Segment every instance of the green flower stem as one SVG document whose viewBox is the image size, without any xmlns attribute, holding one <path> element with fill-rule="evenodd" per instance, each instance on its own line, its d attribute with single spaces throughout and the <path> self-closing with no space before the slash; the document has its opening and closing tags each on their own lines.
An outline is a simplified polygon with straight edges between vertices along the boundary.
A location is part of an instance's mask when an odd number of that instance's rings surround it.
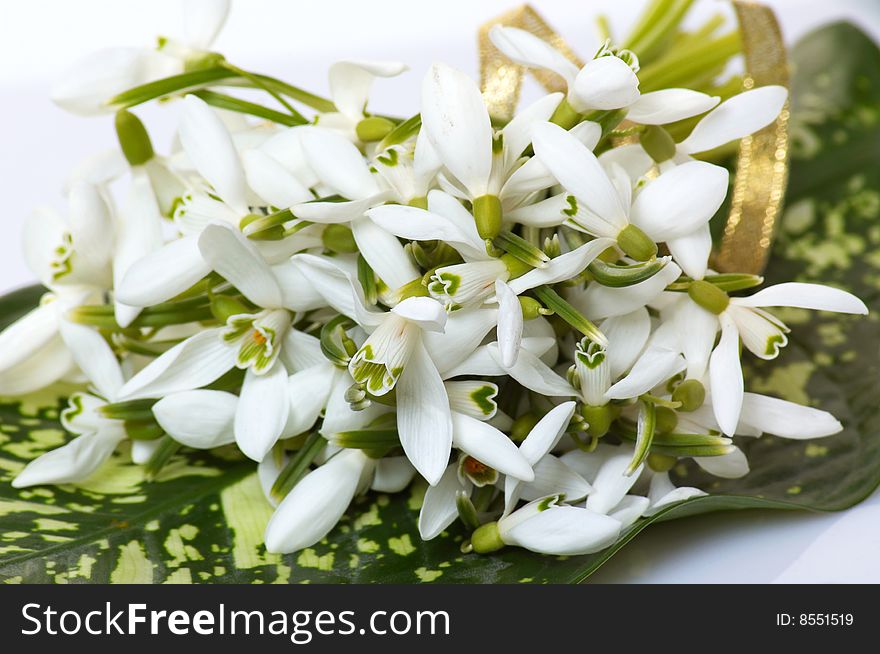
<svg viewBox="0 0 880 654">
<path fill-rule="evenodd" d="M 304 117 L 286 114 L 264 106 L 227 95 L 208 90 L 201 90 L 194 93 L 208 104 L 217 108 L 253 116 L 291 127 L 308 123 Z"/>
<path fill-rule="evenodd" d="M 592 340 L 604 346 L 608 343 L 607 339 L 595 325 L 551 288 L 547 286 L 539 286 L 532 291 L 544 305 L 555 313 L 567 323 Z"/>
<path fill-rule="evenodd" d="M 155 99 L 163 98 L 171 95 L 187 93 L 214 84 L 222 82 L 229 82 L 237 78 L 237 74 L 225 67 L 215 67 L 172 76 L 144 84 L 130 89 L 111 98 L 107 103 L 108 107 L 118 110 L 133 107 Z"/>
<path fill-rule="evenodd" d="M 140 399 L 106 404 L 99 409 L 100 414 L 109 419 L 132 420 L 147 420 L 153 418 L 152 407 L 156 401 L 152 399 Z"/>
<path fill-rule="evenodd" d="M 639 23 L 639 32 L 636 39 L 631 38 L 626 48 L 634 51 L 642 60 L 654 60 L 660 52 L 669 42 L 676 32 L 685 15 L 695 0 L 665 0 L 660 3 L 662 6 L 659 11 L 654 11 L 655 7 L 651 8 L 652 17 L 649 23 Z"/>
<path fill-rule="evenodd" d="M 280 502 L 306 474 L 310 465 L 323 450 L 327 443 L 326 439 L 318 433 L 311 433 L 302 448 L 292 457 L 276 479 L 270 491 L 273 498 Z"/>
<path fill-rule="evenodd" d="M 421 125 L 421 117 L 419 113 L 395 125 L 394 129 L 385 136 L 380 142 L 376 150 L 381 152 L 392 146 L 406 142 L 413 137 L 419 132 Z"/>
<path fill-rule="evenodd" d="M 333 442 L 337 445 L 344 448 L 368 450 L 390 449 L 400 445 L 397 428 L 389 428 L 387 429 L 370 429 L 354 430 L 338 433 L 333 435 Z"/>
<path fill-rule="evenodd" d="M 364 292 L 366 302 L 371 305 L 377 304 L 378 296 L 378 286 L 374 272 L 363 256 L 359 254 L 357 261 L 357 276 Z"/>
<path fill-rule="evenodd" d="M 695 78 L 699 78 L 724 66 L 728 60 L 739 53 L 741 49 L 740 37 L 737 30 L 729 33 L 711 40 L 702 42 L 681 50 L 677 50 L 649 65 L 642 68 L 639 75 L 642 93 L 672 87 L 691 87 Z"/>
<path fill-rule="evenodd" d="M 299 88 L 288 83 L 265 75 L 257 74 L 252 74 L 253 78 L 274 91 L 292 99 L 319 112 L 324 113 L 335 112 L 337 109 L 332 101 L 312 93 Z"/>
<path fill-rule="evenodd" d="M 639 413 L 637 433 L 633 457 L 625 473 L 627 476 L 631 476 L 648 456 L 655 434 L 657 422 L 656 406 L 651 401 L 642 401 Z"/>
<path fill-rule="evenodd" d="M 181 444 L 174 440 L 170 436 L 166 435 L 161 437 L 157 449 L 155 450 L 145 466 L 145 475 L 148 480 L 153 480 L 177 452 L 180 450 Z"/>
<path fill-rule="evenodd" d="M 550 257 L 544 253 L 541 249 L 525 239 L 509 231 L 506 231 L 499 234 L 493 241 L 493 245 L 502 250 L 523 263 L 533 268 L 545 268 L 550 261 Z"/>
</svg>

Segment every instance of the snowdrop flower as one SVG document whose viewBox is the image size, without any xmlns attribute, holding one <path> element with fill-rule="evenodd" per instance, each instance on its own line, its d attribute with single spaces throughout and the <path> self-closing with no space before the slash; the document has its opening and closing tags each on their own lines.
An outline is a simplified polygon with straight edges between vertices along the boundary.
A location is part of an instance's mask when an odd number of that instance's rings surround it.
<svg viewBox="0 0 880 654">
<path fill-rule="evenodd" d="M 118 301 L 131 306 L 144 307 L 163 302 L 185 291 L 209 273 L 211 269 L 199 250 L 199 237 L 207 225 L 225 225 L 238 229 L 254 217 L 250 212 L 250 192 L 248 181 L 256 179 L 256 174 L 247 175 L 249 170 L 256 170 L 261 176 L 255 187 L 263 199 L 276 206 L 285 206 L 311 196 L 294 177 L 282 169 L 281 164 L 266 164 L 267 157 L 252 151 L 240 157 L 229 133 L 217 114 L 200 98 L 187 95 L 179 133 L 184 150 L 200 174 L 212 187 L 212 193 L 195 191 L 187 195 L 175 215 L 175 222 L 183 235 L 133 262 L 127 269 L 116 290 Z M 269 165 L 276 174 L 267 173 Z"/>
<path fill-rule="evenodd" d="M 124 382 L 123 372 L 109 345 L 97 331 L 85 326 L 63 321 L 60 327 L 62 337 L 73 358 L 91 383 L 95 393 L 74 393 L 69 400 L 69 406 L 61 414 L 62 426 L 77 436 L 65 445 L 49 452 L 30 462 L 11 484 L 16 488 L 45 484 L 74 483 L 85 479 L 97 470 L 111 455 L 119 443 L 127 437 L 123 421 L 105 417 L 101 410 L 109 403 L 116 401 Z"/>
<path fill-rule="evenodd" d="M 610 178 L 592 152 L 560 127 L 547 123 L 534 127 L 534 144 L 536 153 L 570 194 L 563 198 L 568 206 L 564 211 L 570 216 L 568 224 L 592 235 L 615 239 L 618 247 L 627 255 L 638 261 L 644 261 L 656 256 L 656 243 L 665 242 L 676 261 L 683 266 L 693 260 L 707 260 L 709 251 L 695 248 L 691 235 L 704 229 L 723 201 L 727 191 L 728 172 L 724 169 L 708 163 L 694 161 L 672 169 L 645 185 L 633 199 L 631 179 L 621 168 L 613 168 Z"/>
<path fill-rule="evenodd" d="M 769 286 L 748 297 L 732 297 L 708 281 L 696 280 L 690 284 L 687 295 L 679 300 L 666 332 L 669 336 L 668 344 L 679 349 L 688 361 L 688 378 L 700 380 L 707 368 L 716 420 L 724 434 L 735 434 L 742 407 L 744 389 L 740 356 L 740 343 L 753 354 L 763 359 L 774 359 L 788 342 L 786 325 L 764 308 L 779 306 L 867 315 L 867 306 L 851 293 L 823 285 L 792 282 Z M 715 335 L 720 328 L 721 340 L 715 345 Z M 678 332 L 686 325 L 686 332 Z"/>
<path fill-rule="evenodd" d="M 183 14 L 183 39 L 179 41 L 161 38 L 157 49 L 122 47 L 99 50 L 76 62 L 55 87 L 52 96 L 53 101 L 67 111 L 81 115 L 92 115 L 114 111 L 106 102 L 123 91 L 161 78 L 183 73 L 186 69 L 202 65 L 210 47 L 225 22 L 230 6 L 229 0 L 188 0 L 180 3 Z"/>
<path fill-rule="evenodd" d="M 534 269 L 508 254 L 497 258 L 488 255 L 482 245 L 471 214 L 456 200 L 446 193 L 435 190 L 428 193 L 428 210 L 397 205 L 388 205 L 371 209 L 367 214 L 376 224 L 395 236 L 420 241 L 439 239 L 454 247 L 465 258 L 465 263 L 439 267 L 433 272 L 428 292 L 451 312 L 480 305 L 493 299 L 498 303 L 499 344 L 505 365 L 511 366 L 515 363 L 522 332 L 523 315 L 518 295 L 536 287 L 569 279 L 579 274 L 604 250 L 614 244 L 610 239 L 598 238 L 572 251 L 541 263 L 541 267 Z"/>
<path fill-rule="evenodd" d="M 200 235 L 198 246 L 210 269 L 216 270 L 258 308 L 256 312 L 230 315 L 225 326 L 201 331 L 164 353 L 132 378 L 119 393 L 123 399 L 158 397 L 174 392 L 195 389 L 209 384 L 234 367 L 246 370 L 240 399 L 235 412 L 234 430 L 236 443 L 246 455 L 259 462 L 263 458 L 281 434 L 287 422 L 289 409 L 287 364 L 281 354 L 285 348 L 296 348 L 299 332 L 291 327 L 293 312 L 313 307 L 311 299 L 302 297 L 303 279 L 291 263 L 270 267 L 251 243 L 234 230 L 217 225 L 208 225 Z"/>
<path fill-rule="evenodd" d="M 562 504 L 565 495 L 552 495 L 532 502 L 495 522 L 486 523 L 475 530 L 471 540 L 474 550 L 479 553 L 487 553 L 500 549 L 506 545 L 518 546 L 539 553 L 558 555 L 580 555 L 598 551 L 612 544 L 618 537 L 622 523 L 614 518 L 591 510 Z"/>
<path fill-rule="evenodd" d="M 422 128 L 449 176 L 450 190 L 473 203 L 477 231 L 482 239 L 491 239 L 499 233 L 503 219 L 502 199 L 519 195 L 523 190 L 506 184 L 524 161 L 521 156 L 531 141 L 531 130 L 534 125 L 547 120 L 561 99 L 559 94 L 548 95 L 521 112 L 496 134 L 491 125 L 490 118 L 477 85 L 466 75 L 445 65 L 435 64 L 424 79 L 422 87 Z M 544 188 L 553 184 L 551 179 L 544 184 Z"/>
<path fill-rule="evenodd" d="M 330 98 L 338 111 L 319 114 L 315 122 L 321 126 L 338 131 L 354 143 L 362 141 L 366 142 L 377 141 L 383 137 L 393 128 L 393 124 L 387 119 L 378 116 L 368 117 L 365 112 L 371 87 L 376 77 L 387 78 L 395 77 L 409 69 L 407 65 L 397 62 L 365 61 L 348 60 L 334 63 L 329 70 Z"/>
<path fill-rule="evenodd" d="M 369 484 L 369 476 L 375 468 L 375 462 L 360 451 L 352 449 L 340 451 L 319 467 L 307 474 L 292 490 L 277 507 L 266 528 L 264 539 L 268 552 L 289 553 L 313 545 L 322 539 L 337 523 L 359 490 L 365 490 Z"/>
<path fill-rule="evenodd" d="M 38 210 L 29 217 L 24 228 L 24 255 L 29 268 L 50 291 L 42 299 L 39 306 L 0 332 L 0 394 L 21 395 L 40 389 L 67 376 L 75 370 L 73 361 L 61 337 L 60 328 L 64 316 L 70 309 L 99 301 L 101 295 L 112 286 L 113 260 L 117 253 L 132 244 L 133 240 L 122 234 L 117 235 L 116 254 L 113 245 L 117 220 L 98 188 L 84 181 L 72 185 L 68 198 L 68 213 L 66 219 L 50 209 Z"/>
<path fill-rule="evenodd" d="M 627 121 L 644 125 L 661 125 L 671 123 L 704 113 L 717 105 L 720 98 L 688 89 L 672 88 L 641 94 L 638 88 L 638 59 L 628 50 L 614 51 L 607 41 L 581 70 L 562 53 L 540 38 L 524 30 L 499 25 L 490 30 L 490 37 L 498 49 L 514 62 L 524 66 L 547 69 L 560 75 L 567 83 L 567 107 L 556 115 L 561 121 L 576 122 L 582 117 L 568 114 L 583 114 L 592 110 L 624 110 Z"/>
</svg>

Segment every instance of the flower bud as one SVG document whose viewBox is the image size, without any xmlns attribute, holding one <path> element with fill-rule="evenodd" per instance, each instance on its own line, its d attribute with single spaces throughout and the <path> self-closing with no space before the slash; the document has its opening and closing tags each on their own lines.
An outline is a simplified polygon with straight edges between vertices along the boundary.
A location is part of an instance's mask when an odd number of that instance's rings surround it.
<svg viewBox="0 0 880 654">
<path fill-rule="evenodd" d="M 640 136 L 640 143 L 642 147 L 655 162 L 660 163 L 669 160 L 675 155 L 676 149 L 676 145 L 670 134 L 664 128 L 657 125 L 649 125 Z"/>
<path fill-rule="evenodd" d="M 618 245 L 625 254 L 638 261 L 646 261 L 657 255 L 657 246 L 641 229 L 634 225 L 629 224 L 618 233 L 617 238 Z"/>
<path fill-rule="evenodd" d="M 705 389 L 700 381 L 692 379 L 684 381 L 676 387 L 672 395 L 672 400 L 681 403 L 679 410 L 687 412 L 694 411 L 704 404 L 705 396 Z"/>
<path fill-rule="evenodd" d="M 333 252 L 340 254 L 358 252 L 358 247 L 353 236 L 353 232 L 348 226 L 341 224 L 329 224 L 324 230 L 322 234 L 322 242 L 325 248 Z"/>
<path fill-rule="evenodd" d="M 692 281 L 688 288 L 688 296 L 697 304 L 708 311 L 716 315 L 720 314 L 726 309 L 729 304 L 729 296 L 723 291 L 716 286 L 708 282 L 701 280 Z"/>
<path fill-rule="evenodd" d="M 143 165 L 153 158 L 154 152 L 148 132 L 138 117 L 130 111 L 122 110 L 116 113 L 115 124 L 117 136 L 121 149 L 126 159 L 131 166 Z"/>
<path fill-rule="evenodd" d="M 483 195 L 473 200 L 473 208 L 476 225 L 479 236 L 484 239 L 493 239 L 499 234 L 502 223 L 502 208 L 500 199 L 494 195 Z"/>
<path fill-rule="evenodd" d="M 386 118 L 378 116 L 371 116 L 360 121 L 357 125 L 355 129 L 358 139 L 364 142 L 372 142 L 379 141 L 389 134 L 393 130 L 395 126 L 393 122 Z"/>
<path fill-rule="evenodd" d="M 474 531 L 471 537 L 471 542 L 473 546 L 473 551 L 479 553 L 488 553 L 502 549 L 505 545 L 500 536 L 497 522 L 492 522 L 482 525 Z"/>
</svg>

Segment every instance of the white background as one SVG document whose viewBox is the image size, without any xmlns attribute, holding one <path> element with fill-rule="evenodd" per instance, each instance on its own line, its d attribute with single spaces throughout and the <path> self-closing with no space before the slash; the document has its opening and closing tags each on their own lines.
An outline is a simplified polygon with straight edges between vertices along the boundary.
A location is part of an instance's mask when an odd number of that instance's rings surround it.
<svg viewBox="0 0 880 654">
<path fill-rule="evenodd" d="M 0 0 L 0 293 L 33 282 L 20 251 L 21 223 L 34 206 L 46 204 L 63 209 L 62 188 L 66 174 L 80 158 L 115 144 L 111 117 L 84 119 L 62 113 L 48 101 L 51 85 L 72 61 L 93 50 L 114 45 L 152 45 L 156 35 L 179 35 L 179 5 L 174 0 Z M 430 63 L 441 60 L 477 76 L 476 29 L 481 23 L 517 5 L 516 0 L 347 0 L 238 0 L 216 47 L 237 65 L 280 77 L 320 94 L 327 95 L 326 68 L 333 61 L 344 58 L 403 60 L 412 70 L 398 79 L 377 82 L 370 105 L 376 111 L 408 116 L 417 111 L 418 83 Z M 863 504 L 842 514 L 818 515 L 757 511 L 710 515 L 651 527 L 620 552 L 593 579 L 605 582 L 741 582 L 880 581 L 880 494 Z M 533 0 L 533 6 L 583 55 L 595 50 L 597 43 L 590 15 L 595 11 L 609 14 L 616 35 L 623 34 L 643 3 L 639 0 Z M 880 40 L 880 0 L 767 0 L 778 12 L 786 40 L 789 44 L 818 25 L 837 19 L 851 19 Z M 141 110 L 159 151 L 165 149 L 173 135 L 177 108 Z M 729 9 L 723 1 L 701 0 L 695 19 Z"/>
</svg>

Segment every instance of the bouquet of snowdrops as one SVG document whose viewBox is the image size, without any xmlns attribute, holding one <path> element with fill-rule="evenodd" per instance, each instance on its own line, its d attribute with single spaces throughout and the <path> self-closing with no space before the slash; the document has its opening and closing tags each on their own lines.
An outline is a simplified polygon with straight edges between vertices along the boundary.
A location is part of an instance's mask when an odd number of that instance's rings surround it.
<svg viewBox="0 0 880 654">
<path fill-rule="evenodd" d="M 608 547 L 634 520 L 704 492 L 673 485 L 668 472 L 686 458 L 718 477 L 742 477 L 750 466 L 732 436 L 818 438 L 839 432 L 841 423 L 824 411 L 744 390 L 742 357 L 774 358 L 787 343 L 787 327 L 768 306 L 867 313 L 859 298 L 831 287 L 793 282 L 762 288 L 760 276 L 711 270 L 709 223 L 728 195 L 729 171 L 701 156 L 770 124 L 786 104 L 787 89 L 772 85 L 741 92 L 728 83 L 717 94 L 677 87 L 640 92 L 639 52 L 606 42 L 582 68 L 532 33 L 496 25 L 490 39 L 515 65 L 551 70 L 565 80 L 567 91 L 540 97 L 503 124 L 493 119 L 473 78 L 448 66 L 435 63 L 420 82 L 421 113 L 405 119 L 369 113 L 366 99 L 374 81 L 406 72 L 400 63 L 343 61 L 329 68 L 330 100 L 234 66 L 209 48 L 229 12 L 227 1 L 185 2 L 185 40 L 161 39 L 156 49 L 105 51 L 77 66 L 55 93 L 58 105 L 78 114 L 115 113 L 119 150 L 90 158 L 71 176 L 67 217 L 40 210 L 26 224 L 26 257 L 48 291 L 41 305 L 0 334 L 0 394 L 24 395 L 64 379 L 83 384 L 60 418 L 73 439 L 30 463 L 14 480 L 15 487 L 79 482 L 95 472 L 123 441 L 130 440 L 133 459 L 154 474 L 178 451 L 235 446 L 256 464 L 267 499 L 277 507 L 264 536 L 268 551 L 291 553 L 326 537 L 359 492 L 401 492 L 418 476 L 429 483 L 418 521 L 422 538 L 433 539 L 459 519 L 470 535 L 462 548 L 482 553 L 512 545 L 547 554 L 582 554 Z M 179 139 L 167 155 L 156 153 L 145 126 L 130 108 L 169 97 L 180 114 Z M 273 106 L 227 94 L 246 86 Z"/>
</svg>

